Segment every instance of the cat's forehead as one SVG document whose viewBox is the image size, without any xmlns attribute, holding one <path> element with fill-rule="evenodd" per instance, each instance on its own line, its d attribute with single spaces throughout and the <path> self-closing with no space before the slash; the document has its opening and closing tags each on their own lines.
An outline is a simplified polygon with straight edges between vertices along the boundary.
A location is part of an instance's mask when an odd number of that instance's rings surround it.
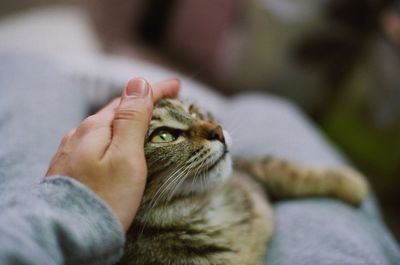
<svg viewBox="0 0 400 265">
<path fill-rule="evenodd" d="M 163 99 L 156 103 L 153 111 L 153 115 L 151 125 L 161 125 L 166 122 L 172 123 L 176 123 L 176 122 L 184 124 L 186 127 L 190 126 L 200 120 L 203 120 L 211 122 L 215 122 L 215 119 L 212 114 L 200 107 L 199 107 L 191 101 L 178 99 Z M 166 126 L 169 124 L 164 124 Z"/>
<path fill-rule="evenodd" d="M 185 130 L 189 128 L 193 124 L 194 120 L 190 113 L 190 109 L 192 105 L 189 101 L 187 101 L 176 99 L 163 99 L 156 103 L 154 107 L 152 120 L 150 124 L 150 131 L 157 127 L 164 126 Z"/>
<path fill-rule="evenodd" d="M 176 99 L 162 99 L 156 103 L 154 110 L 157 112 L 157 111 L 168 110 L 174 110 L 184 112 L 188 112 L 190 107 L 190 106 L 194 105 L 192 103 L 186 100 Z"/>
<path fill-rule="evenodd" d="M 163 99 L 156 103 L 153 112 L 153 119 L 157 120 L 158 119 L 169 116 L 172 118 L 189 122 L 189 120 L 193 120 L 193 113 L 199 113 L 204 112 L 192 102 L 187 100 L 175 99 Z"/>
</svg>

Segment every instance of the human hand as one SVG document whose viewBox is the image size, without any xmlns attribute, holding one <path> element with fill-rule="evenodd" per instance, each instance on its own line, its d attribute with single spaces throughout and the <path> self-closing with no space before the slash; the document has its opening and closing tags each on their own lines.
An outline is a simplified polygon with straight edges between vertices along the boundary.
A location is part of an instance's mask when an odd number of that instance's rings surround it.
<svg viewBox="0 0 400 265">
<path fill-rule="evenodd" d="M 116 99 L 97 113 L 87 118 L 76 128 L 65 135 L 56 153 L 51 162 L 46 176 L 62 175 L 71 177 L 83 183 L 110 205 L 126 232 L 132 222 L 140 203 L 146 183 L 147 169 L 144 153 L 144 141 L 152 114 L 153 103 L 164 97 L 173 97 L 177 95 L 180 84 L 177 80 L 164 81 L 156 84 L 152 87 L 143 79 L 131 79 L 124 89 L 121 98 Z"/>
</svg>

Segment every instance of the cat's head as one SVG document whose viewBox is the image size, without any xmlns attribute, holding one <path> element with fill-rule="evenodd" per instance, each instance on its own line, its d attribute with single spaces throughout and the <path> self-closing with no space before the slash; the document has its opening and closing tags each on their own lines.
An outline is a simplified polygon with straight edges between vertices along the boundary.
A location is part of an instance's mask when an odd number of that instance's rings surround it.
<svg viewBox="0 0 400 265">
<path fill-rule="evenodd" d="M 177 195 L 187 195 L 193 193 L 203 192 L 211 189 L 221 183 L 229 177 L 232 168 L 231 159 L 228 148 L 230 137 L 214 119 L 209 113 L 203 112 L 194 104 L 176 99 L 163 99 L 156 104 L 153 111 L 153 115 L 145 142 L 145 152 L 148 168 L 148 184 L 147 191 L 153 193 L 152 196 L 161 195 L 167 199 Z"/>
</svg>

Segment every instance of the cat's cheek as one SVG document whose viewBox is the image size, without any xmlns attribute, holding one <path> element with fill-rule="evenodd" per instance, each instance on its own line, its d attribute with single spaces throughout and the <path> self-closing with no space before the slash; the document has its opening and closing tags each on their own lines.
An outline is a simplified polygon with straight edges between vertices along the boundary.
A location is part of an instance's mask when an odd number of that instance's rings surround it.
<svg viewBox="0 0 400 265">
<path fill-rule="evenodd" d="M 229 154 L 227 154 L 223 161 L 222 160 L 220 164 L 215 170 L 215 172 L 210 172 L 210 178 L 212 174 L 213 176 L 214 174 L 215 181 L 218 183 L 223 183 L 231 176 L 232 172 L 232 160 Z"/>
<path fill-rule="evenodd" d="M 231 176 L 233 168 L 232 159 L 230 155 L 228 154 L 226 158 L 226 162 L 227 164 L 225 170 L 225 179 L 229 178 Z"/>
<path fill-rule="evenodd" d="M 232 138 L 229 133 L 225 130 L 223 130 L 223 133 L 226 145 L 227 145 L 227 149 L 230 150 L 231 150 L 232 146 Z"/>
</svg>

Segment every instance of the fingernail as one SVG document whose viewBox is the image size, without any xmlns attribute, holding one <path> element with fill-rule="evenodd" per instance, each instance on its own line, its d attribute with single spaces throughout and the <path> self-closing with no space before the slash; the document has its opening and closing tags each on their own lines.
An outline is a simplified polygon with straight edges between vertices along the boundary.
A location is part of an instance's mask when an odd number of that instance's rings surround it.
<svg viewBox="0 0 400 265">
<path fill-rule="evenodd" d="M 149 92 L 149 88 L 146 81 L 142 79 L 132 79 L 128 84 L 126 90 L 126 96 L 131 97 L 142 97 L 140 98 L 147 96 Z"/>
</svg>

